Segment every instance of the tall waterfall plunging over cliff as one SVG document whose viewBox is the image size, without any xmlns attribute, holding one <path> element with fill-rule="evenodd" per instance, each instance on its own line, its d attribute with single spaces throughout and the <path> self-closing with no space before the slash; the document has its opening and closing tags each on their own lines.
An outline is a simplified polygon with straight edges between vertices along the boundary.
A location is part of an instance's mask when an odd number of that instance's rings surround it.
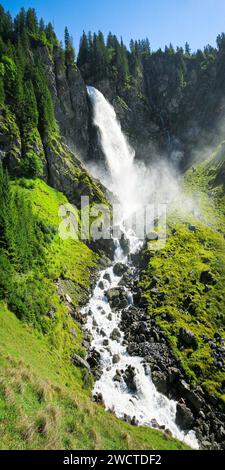
<svg viewBox="0 0 225 470">
<path fill-rule="evenodd" d="M 122 211 L 127 215 L 136 210 L 138 210 L 143 201 L 143 188 L 140 184 L 138 169 L 135 165 L 134 161 L 135 153 L 128 143 L 126 138 L 121 129 L 120 123 L 117 119 L 114 109 L 108 101 L 104 97 L 102 93 L 93 87 L 88 86 L 87 90 L 93 106 L 94 116 L 94 124 L 98 129 L 100 134 L 102 149 L 104 153 L 112 181 L 111 190 L 117 195 L 121 205 Z"/>
<path fill-rule="evenodd" d="M 93 394 L 102 398 L 106 409 L 113 411 L 119 417 L 139 425 L 152 426 L 169 431 L 175 437 L 185 442 L 194 448 L 199 448 L 194 431 L 186 433 L 180 430 L 176 423 L 176 411 L 177 403 L 158 392 L 153 383 L 149 366 L 144 358 L 128 354 L 124 333 L 121 329 L 121 323 L 124 313 L 129 315 L 133 302 L 132 293 L 127 286 L 123 284 L 122 277 L 115 269 L 115 265 L 125 265 L 124 273 L 128 269 L 132 278 L 135 274 L 135 270 L 127 255 L 121 248 L 119 240 L 115 240 L 116 249 L 114 262 L 112 266 L 101 272 L 99 281 L 87 306 L 83 308 L 82 312 L 87 318 L 86 329 L 92 336 L 91 349 L 94 360 L 98 357 L 101 370 L 94 387 Z M 94 121 L 100 132 L 102 146 L 112 180 L 114 190 L 119 198 L 125 218 L 143 203 L 144 189 L 134 163 L 134 154 L 122 132 L 121 128 L 113 108 L 99 91 L 92 87 L 88 87 L 88 92 L 93 105 Z M 126 234 L 129 240 L 129 254 L 134 253 L 140 248 L 140 242 L 134 234 L 130 232 Z M 125 303 L 122 308 L 113 306 L 109 298 L 118 292 L 122 292 Z"/>
</svg>

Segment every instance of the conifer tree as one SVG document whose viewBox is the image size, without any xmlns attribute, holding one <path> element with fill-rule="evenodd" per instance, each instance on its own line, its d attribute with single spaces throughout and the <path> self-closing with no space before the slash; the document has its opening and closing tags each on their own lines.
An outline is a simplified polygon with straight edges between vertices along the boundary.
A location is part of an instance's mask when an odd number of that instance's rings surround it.
<svg viewBox="0 0 225 470">
<path fill-rule="evenodd" d="M 74 50 L 72 37 L 70 35 L 67 26 L 65 29 L 64 39 L 65 43 L 65 61 L 67 66 L 69 65 L 73 65 L 75 62 L 75 50 Z"/>
<path fill-rule="evenodd" d="M 34 35 L 37 35 L 38 31 L 38 22 L 36 13 L 34 9 L 33 8 L 29 8 L 27 11 L 26 16 L 26 27 L 28 31 Z"/>
<path fill-rule="evenodd" d="M 188 57 L 190 57 L 191 53 L 191 49 L 189 44 L 186 42 L 185 47 L 185 55 Z"/>
<path fill-rule="evenodd" d="M 79 50 L 78 57 L 77 61 L 78 67 L 82 67 L 83 65 L 87 63 L 88 59 L 88 41 L 86 33 L 83 31 L 82 37 L 81 37 Z"/>
</svg>

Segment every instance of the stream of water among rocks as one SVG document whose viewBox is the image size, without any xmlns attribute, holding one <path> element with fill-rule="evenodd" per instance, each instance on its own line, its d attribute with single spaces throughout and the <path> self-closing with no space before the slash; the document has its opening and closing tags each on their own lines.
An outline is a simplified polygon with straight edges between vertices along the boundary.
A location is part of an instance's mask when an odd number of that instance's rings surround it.
<svg viewBox="0 0 225 470">
<path fill-rule="evenodd" d="M 129 354 L 129 344 L 126 338 L 126 333 L 121 326 L 130 322 L 128 316 L 133 308 L 133 293 L 129 286 L 129 280 L 137 276 L 137 272 L 132 263 L 132 257 L 141 249 L 143 242 L 138 239 L 132 229 L 126 232 L 126 228 L 122 227 L 127 241 L 126 246 L 119 240 L 114 239 L 115 247 L 115 253 L 114 260 L 111 266 L 101 272 L 98 282 L 88 303 L 82 310 L 82 314 L 86 317 L 86 330 L 91 336 L 91 353 L 89 361 L 91 368 L 95 370 L 95 383 L 93 393 L 96 401 L 102 402 L 107 410 L 111 410 L 118 417 L 136 425 L 148 426 L 159 429 L 185 442 L 193 448 L 198 448 L 198 443 L 194 431 L 183 432 L 176 423 L 177 402 L 168 398 L 157 390 L 152 380 L 151 368 L 144 358 L 134 354 Z M 129 207 L 133 210 L 138 200 L 138 191 L 135 187 L 140 186 L 134 164 L 134 154 L 127 142 L 118 122 L 113 108 L 99 91 L 92 87 L 88 87 L 88 92 L 93 106 L 94 116 L 94 123 L 99 130 L 102 147 L 112 179 L 112 189 L 121 201 L 122 212 L 126 213 Z M 146 328 L 147 314 L 144 310 L 139 312 L 140 330 Z"/>
</svg>

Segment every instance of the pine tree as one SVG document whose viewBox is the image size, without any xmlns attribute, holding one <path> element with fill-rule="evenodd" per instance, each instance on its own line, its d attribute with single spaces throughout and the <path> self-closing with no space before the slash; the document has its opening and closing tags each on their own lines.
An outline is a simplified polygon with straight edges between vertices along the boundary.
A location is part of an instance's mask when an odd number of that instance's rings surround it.
<svg viewBox="0 0 225 470">
<path fill-rule="evenodd" d="M 45 32 L 45 25 L 44 20 L 42 17 L 39 22 L 39 33 L 44 32 Z"/>
<path fill-rule="evenodd" d="M 58 44 L 58 41 L 55 33 L 54 30 L 53 26 L 51 22 L 49 22 L 45 29 L 45 31 L 46 37 L 50 44 L 53 46 Z"/>
<path fill-rule="evenodd" d="M 26 16 L 26 27 L 28 31 L 34 35 L 37 35 L 38 33 L 38 22 L 36 13 L 34 9 L 33 8 L 29 8 L 27 11 Z"/>
<path fill-rule="evenodd" d="M 115 63 L 118 74 L 118 79 L 121 84 L 125 82 L 128 79 L 129 75 L 129 67 L 128 63 L 127 52 L 123 45 L 120 45 L 119 42 L 116 44 L 115 57 Z"/>
<path fill-rule="evenodd" d="M 0 34 L 3 38 L 4 40 L 11 39 L 12 37 L 13 29 L 13 25 L 12 18 L 9 12 L 5 12 L 4 8 L 0 5 Z"/>
<path fill-rule="evenodd" d="M 188 57 L 190 57 L 191 53 L 191 49 L 189 44 L 186 42 L 185 47 L 185 55 Z"/>
<path fill-rule="evenodd" d="M 20 34 L 21 34 L 25 31 L 26 27 L 26 13 L 24 8 L 21 8 L 20 12 L 19 13 L 16 17 L 14 21 L 14 29 L 17 35 Z"/>
<path fill-rule="evenodd" d="M 86 33 L 83 31 L 82 37 L 81 37 L 79 50 L 78 57 L 77 61 L 78 67 L 82 67 L 83 65 L 87 63 L 88 59 L 88 52 L 89 54 L 88 47 L 88 41 Z"/>
<path fill-rule="evenodd" d="M 72 37 L 70 35 L 67 26 L 65 29 L 64 39 L 65 43 L 65 58 L 66 66 L 71 65 L 73 65 L 75 62 L 75 50 L 74 50 Z"/>
</svg>

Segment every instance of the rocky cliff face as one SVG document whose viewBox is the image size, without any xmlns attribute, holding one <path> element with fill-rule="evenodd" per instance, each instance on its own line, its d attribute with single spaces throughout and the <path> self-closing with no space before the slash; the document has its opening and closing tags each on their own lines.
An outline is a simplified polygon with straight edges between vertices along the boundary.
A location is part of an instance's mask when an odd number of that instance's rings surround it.
<svg viewBox="0 0 225 470">
<path fill-rule="evenodd" d="M 67 144 L 75 154 L 75 155 L 84 159 L 87 157 L 89 146 L 89 137 L 88 133 L 89 117 L 89 111 L 87 93 L 85 84 L 78 69 L 75 65 L 66 67 L 64 61 L 65 60 L 60 47 L 54 47 L 53 56 L 50 55 L 48 49 L 43 46 L 37 49 L 37 53 L 41 56 L 43 66 L 44 66 L 55 109 L 55 115 L 60 128 L 61 133 L 64 137 Z"/>
</svg>

